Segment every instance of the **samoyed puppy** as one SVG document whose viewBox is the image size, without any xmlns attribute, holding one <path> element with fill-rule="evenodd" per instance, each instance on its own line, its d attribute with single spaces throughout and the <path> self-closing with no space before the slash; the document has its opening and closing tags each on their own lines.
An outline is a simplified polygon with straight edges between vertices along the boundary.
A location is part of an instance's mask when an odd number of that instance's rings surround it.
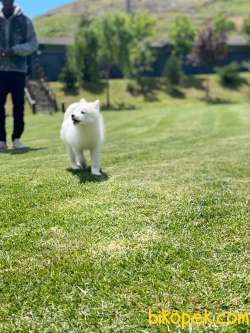
<svg viewBox="0 0 250 333">
<path fill-rule="evenodd" d="M 70 160 L 71 168 L 75 170 L 86 168 L 86 162 L 84 153 L 87 149 L 90 153 L 92 163 L 91 168 L 91 173 L 96 176 L 101 176 L 101 170 L 100 164 L 101 156 L 101 147 L 104 140 L 104 127 L 103 118 L 100 112 L 100 103 L 98 100 L 94 102 L 88 102 L 84 99 L 81 99 L 80 102 L 70 105 L 66 111 L 64 116 L 64 120 L 61 129 L 61 138 L 64 144 Z"/>
</svg>

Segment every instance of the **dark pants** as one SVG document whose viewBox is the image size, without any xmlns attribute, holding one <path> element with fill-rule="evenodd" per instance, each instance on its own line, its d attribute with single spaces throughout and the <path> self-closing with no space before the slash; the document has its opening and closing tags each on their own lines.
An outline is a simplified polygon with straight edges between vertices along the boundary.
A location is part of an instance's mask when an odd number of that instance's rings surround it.
<svg viewBox="0 0 250 333">
<path fill-rule="evenodd" d="M 14 121 L 13 128 L 12 140 L 19 139 L 24 131 L 24 99 L 25 77 L 25 73 L 13 72 L 6 72 L 0 71 L 0 141 L 6 141 L 5 117 L 5 107 L 7 96 L 10 92 L 12 98 L 13 108 L 13 117 Z"/>
</svg>

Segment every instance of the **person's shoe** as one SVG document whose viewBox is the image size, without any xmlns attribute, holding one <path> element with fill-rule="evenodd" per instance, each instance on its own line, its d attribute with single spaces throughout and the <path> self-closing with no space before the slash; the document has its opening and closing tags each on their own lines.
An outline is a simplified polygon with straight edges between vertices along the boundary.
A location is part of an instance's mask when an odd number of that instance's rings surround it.
<svg viewBox="0 0 250 333">
<path fill-rule="evenodd" d="M 20 140 L 19 139 L 15 139 L 13 142 L 13 149 L 17 149 L 17 150 L 21 149 L 19 150 L 23 149 L 27 149 L 28 147 L 26 145 L 22 144 Z"/>
<path fill-rule="evenodd" d="M 5 141 L 0 141 L 0 151 L 6 151 L 7 149 L 7 145 Z"/>
</svg>

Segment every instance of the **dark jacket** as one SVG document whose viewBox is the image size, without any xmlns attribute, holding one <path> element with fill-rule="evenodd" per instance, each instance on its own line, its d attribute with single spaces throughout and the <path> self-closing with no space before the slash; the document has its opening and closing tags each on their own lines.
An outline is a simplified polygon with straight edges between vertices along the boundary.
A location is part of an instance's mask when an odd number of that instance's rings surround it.
<svg viewBox="0 0 250 333">
<path fill-rule="evenodd" d="M 6 19 L 0 7 L 0 49 L 12 49 L 14 52 L 14 56 L 0 58 L 0 71 L 4 71 L 27 72 L 27 57 L 37 50 L 38 46 L 37 38 L 33 24 L 30 18 L 29 18 L 24 14 L 19 6 L 16 6 L 13 15 Z"/>
</svg>

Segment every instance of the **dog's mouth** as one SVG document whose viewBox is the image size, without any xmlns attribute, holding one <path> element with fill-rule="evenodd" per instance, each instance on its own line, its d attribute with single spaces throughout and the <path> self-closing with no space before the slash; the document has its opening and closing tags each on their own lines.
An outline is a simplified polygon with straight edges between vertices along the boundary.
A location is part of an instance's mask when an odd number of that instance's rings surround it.
<svg viewBox="0 0 250 333">
<path fill-rule="evenodd" d="M 73 119 L 73 124 L 76 125 L 80 123 L 80 121 L 76 119 Z"/>
<path fill-rule="evenodd" d="M 76 119 L 74 115 L 72 115 L 72 120 L 74 125 L 76 125 L 80 123 L 81 122 L 77 119 Z"/>
</svg>

